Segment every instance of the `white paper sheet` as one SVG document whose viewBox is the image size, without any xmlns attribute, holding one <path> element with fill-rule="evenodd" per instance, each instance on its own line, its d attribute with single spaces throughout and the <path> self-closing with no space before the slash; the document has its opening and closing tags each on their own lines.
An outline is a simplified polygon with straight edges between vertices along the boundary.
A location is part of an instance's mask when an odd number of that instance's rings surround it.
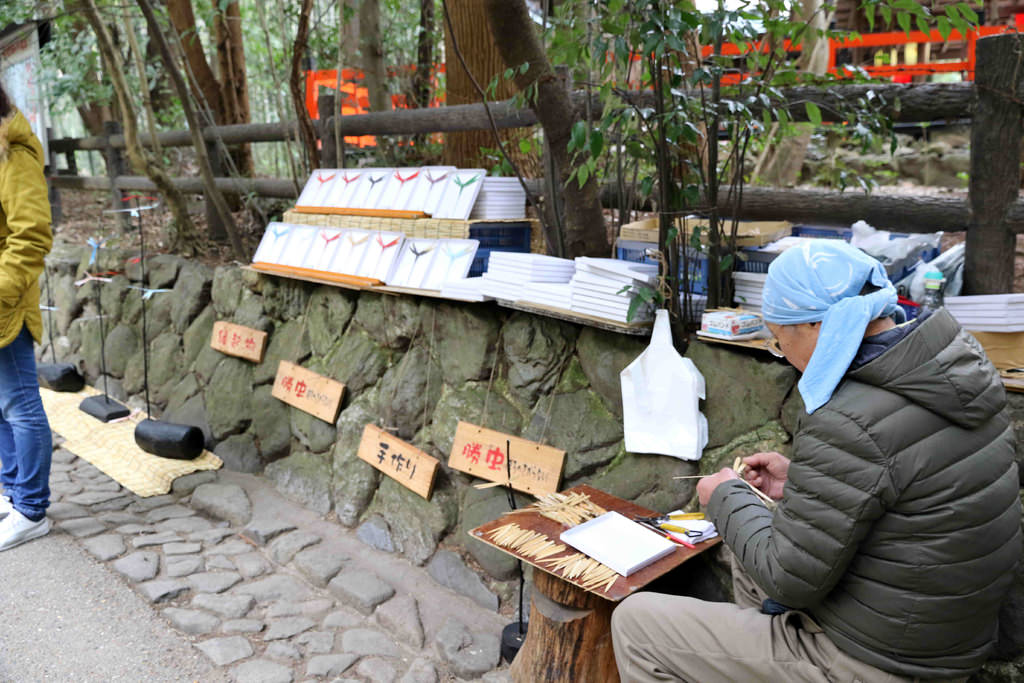
<svg viewBox="0 0 1024 683">
<path fill-rule="evenodd" d="M 430 215 L 434 214 L 441 199 L 448 180 L 452 172 L 457 169 L 453 166 L 429 166 L 421 168 L 421 179 L 405 208 L 414 211 L 422 211 Z"/>
<path fill-rule="evenodd" d="M 344 230 L 329 228 L 320 228 L 314 241 L 314 245 L 308 253 L 305 267 L 310 269 L 322 271 L 330 271 L 334 259 L 344 239 Z"/>
<path fill-rule="evenodd" d="M 421 168 L 399 168 L 394 170 L 388 178 L 380 202 L 376 208 L 400 211 L 405 210 L 417 210 L 408 207 L 422 181 L 423 176 Z"/>
<path fill-rule="evenodd" d="M 389 280 L 395 263 L 402 248 L 404 237 L 403 233 L 387 232 L 375 232 L 368 242 L 366 254 L 358 270 L 358 276 L 373 278 L 385 282 Z"/>
<path fill-rule="evenodd" d="M 472 266 L 479 244 L 479 240 L 467 240 L 445 239 L 440 241 L 439 253 L 435 256 L 432 267 L 421 286 L 426 289 L 441 289 L 445 283 L 466 278 Z"/>
<path fill-rule="evenodd" d="M 479 193 L 486 171 L 482 169 L 466 169 L 452 172 L 446 185 L 442 199 L 433 215 L 436 218 L 441 218 L 459 220 L 467 220 Z"/>
<path fill-rule="evenodd" d="M 367 209 L 376 209 L 382 198 L 387 180 L 393 173 L 395 169 L 383 168 L 366 168 L 362 170 L 363 177 L 358 182 L 359 187 L 354 193 L 352 203 L 346 208 Z"/>
<path fill-rule="evenodd" d="M 350 170 L 341 169 L 335 181 L 331 192 L 327 200 L 327 206 L 338 208 L 353 208 L 352 203 L 359 191 L 361 183 L 364 178 L 364 172 L 361 170 Z"/>
<path fill-rule="evenodd" d="M 298 225 L 293 225 L 279 262 L 282 265 L 293 267 L 304 267 L 308 254 L 313 247 L 318 233 L 318 228 L 312 226 Z"/>
<path fill-rule="evenodd" d="M 674 552 L 677 544 L 616 512 L 608 512 L 596 518 L 578 525 L 561 533 L 560 540 L 624 576 L 628 576 Z"/>
<path fill-rule="evenodd" d="M 317 169 L 312 173 L 296 203 L 297 206 L 312 207 L 324 207 L 328 205 L 327 200 L 338 178 L 339 169 Z"/>
<path fill-rule="evenodd" d="M 368 250 L 373 233 L 369 231 L 357 230 L 347 230 L 339 241 L 335 256 L 330 268 L 331 272 L 353 275 L 357 274 L 364 257 Z"/>
<path fill-rule="evenodd" d="M 424 288 L 424 283 L 438 253 L 439 249 L 439 240 L 407 239 L 389 280 L 387 280 L 387 284 L 395 286 L 415 288 Z"/>
<path fill-rule="evenodd" d="M 279 222 L 271 222 L 267 227 L 253 258 L 253 262 L 274 263 L 279 263 L 291 229 L 291 225 Z"/>
</svg>

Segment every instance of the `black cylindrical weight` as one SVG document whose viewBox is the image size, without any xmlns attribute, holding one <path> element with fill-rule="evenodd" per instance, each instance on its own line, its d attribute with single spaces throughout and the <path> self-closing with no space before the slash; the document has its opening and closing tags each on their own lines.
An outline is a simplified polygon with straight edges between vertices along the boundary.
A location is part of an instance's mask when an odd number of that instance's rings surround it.
<svg viewBox="0 0 1024 683">
<path fill-rule="evenodd" d="M 42 363 L 37 365 L 37 375 L 40 386 L 56 392 L 76 393 L 84 388 L 85 380 L 74 365 L 69 363 L 57 364 L 50 364 Z"/>
<path fill-rule="evenodd" d="M 135 440 L 139 447 L 148 452 L 160 457 L 183 460 L 190 460 L 199 456 L 203 451 L 205 443 L 203 432 L 195 426 L 145 419 L 138 424 L 135 431 Z"/>
</svg>

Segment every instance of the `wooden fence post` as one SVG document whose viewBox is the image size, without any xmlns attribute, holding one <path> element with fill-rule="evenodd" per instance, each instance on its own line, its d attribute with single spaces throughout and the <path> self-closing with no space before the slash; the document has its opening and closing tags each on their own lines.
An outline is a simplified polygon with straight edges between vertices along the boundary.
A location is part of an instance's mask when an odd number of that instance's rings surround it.
<svg viewBox="0 0 1024 683">
<path fill-rule="evenodd" d="M 1021 180 L 1021 122 L 1020 83 L 1024 73 L 1024 39 L 1015 33 L 982 38 L 977 42 L 975 87 L 977 99 L 971 130 L 969 197 L 970 217 L 967 235 L 964 274 L 964 293 L 972 295 L 1013 292 L 1016 237 L 1007 221 L 1008 213 L 1018 197 Z"/>
<path fill-rule="evenodd" d="M 318 129 L 321 147 L 320 151 L 321 165 L 325 168 L 338 168 L 337 147 L 334 135 L 333 122 L 333 116 L 338 115 L 334 104 L 336 96 L 332 93 L 321 95 L 318 100 L 318 106 L 319 122 Z"/>
<path fill-rule="evenodd" d="M 51 208 L 51 226 L 55 227 L 59 225 L 62 219 L 62 206 L 60 193 L 55 183 L 48 181 L 48 189 L 49 201 Z M 58 174 L 58 155 L 52 147 L 48 145 L 48 159 L 47 168 L 48 178 L 52 178 Z M 49 142 L 53 140 L 53 129 L 48 127 L 46 131 Z"/>
<path fill-rule="evenodd" d="M 208 229 L 208 235 L 212 240 L 222 241 L 227 239 L 227 230 L 212 200 L 204 194 L 204 206 Z M 225 163 L 222 151 L 223 147 L 216 141 L 206 141 L 205 144 L 212 172 L 215 178 L 220 178 L 224 176 Z"/>
<path fill-rule="evenodd" d="M 111 208 L 117 210 L 125 208 L 123 200 L 123 192 L 118 188 L 117 181 L 119 177 L 125 175 L 126 167 L 124 156 L 121 150 L 111 145 L 111 137 L 122 134 L 122 127 L 119 121 L 104 121 L 105 141 L 104 153 L 108 177 L 111 184 Z M 127 231 L 130 227 L 130 222 L 127 214 L 114 214 L 117 218 L 122 231 Z"/>
</svg>

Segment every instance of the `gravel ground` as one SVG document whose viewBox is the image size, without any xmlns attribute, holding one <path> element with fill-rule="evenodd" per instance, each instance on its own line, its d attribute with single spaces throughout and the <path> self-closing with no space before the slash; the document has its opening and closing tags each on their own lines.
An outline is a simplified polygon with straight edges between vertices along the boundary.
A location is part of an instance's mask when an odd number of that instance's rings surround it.
<svg viewBox="0 0 1024 683">
<path fill-rule="evenodd" d="M 227 680 L 223 672 L 215 670 L 197 649 L 159 617 L 141 597 L 113 573 L 93 559 L 69 536 L 56 532 L 0 554 L 0 681 L 26 683 L 41 681 L 154 683 L 188 681 L 214 682 Z"/>
</svg>

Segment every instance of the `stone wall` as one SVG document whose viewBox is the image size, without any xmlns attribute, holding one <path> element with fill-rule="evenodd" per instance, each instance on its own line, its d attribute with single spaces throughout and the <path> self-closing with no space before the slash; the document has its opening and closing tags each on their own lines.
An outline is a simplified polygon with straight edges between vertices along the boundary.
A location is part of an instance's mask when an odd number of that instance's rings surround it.
<svg viewBox="0 0 1024 683">
<path fill-rule="evenodd" d="M 507 511 L 508 502 L 503 489 L 477 490 L 473 479 L 446 466 L 457 422 L 462 419 L 567 450 L 564 486 L 586 483 L 660 511 L 690 504 L 695 482 L 672 477 L 713 471 L 737 456 L 764 450 L 787 452 L 802 404 L 795 388 L 796 372 L 784 362 L 695 342 L 686 352 L 707 377 L 706 413 L 710 424 L 710 443 L 699 465 L 663 456 L 626 453 L 623 441 L 618 373 L 646 347 L 646 340 L 482 304 L 462 304 L 415 297 L 362 293 L 263 275 L 229 266 L 213 269 L 166 254 L 151 260 L 148 286 L 172 291 L 153 295 L 146 314 L 150 350 L 150 399 L 164 419 L 201 426 L 211 449 L 232 469 L 265 474 L 284 494 L 350 528 L 374 547 L 402 554 L 415 564 L 449 565 L 454 551 L 486 579 L 475 593 L 510 599 L 515 589 L 516 562 L 469 537 L 466 531 Z M 100 269 L 125 271 L 102 288 L 108 383 L 113 396 L 135 407 L 144 407 L 141 320 L 140 268 L 127 253 L 101 252 Z M 91 384 L 101 380 L 100 330 L 92 284 L 73 286 L 87 264 L 88 252 L 59 246 L 49 259 L 57 312 L 53 320 L 57 358 L 79 363 Z M 424 500 L 355 457 L 363 428 L 369 421 L 381 425 L 442 461 L 432 499 Z M 347 389 L 339 419 L 331 425 L 270 397 L 278 361 L 289 360 L 346 383 Z M 257 365 L 213 351 L 208 345 L 215 320 L 227 320 L 269 332 L 265 361 Z M 720 562 L 711 560 L 693 582 L 702 595 L 723 597 L 729 586 Z M 1014 625 L 999 652 L 1005 660 L 1021 654 L 1024 637 Z M 1024 436 L 1024 397 L 1013 397 L 1018 435 Z M 1024 575 L 1019 581 L 1013 608 L 1024 614 Z M 993 664 L 1024 677 L 1024 659 L 1016 664 Z M 48 342 L 38 352 L 49 361 Z"/>
</svg>

